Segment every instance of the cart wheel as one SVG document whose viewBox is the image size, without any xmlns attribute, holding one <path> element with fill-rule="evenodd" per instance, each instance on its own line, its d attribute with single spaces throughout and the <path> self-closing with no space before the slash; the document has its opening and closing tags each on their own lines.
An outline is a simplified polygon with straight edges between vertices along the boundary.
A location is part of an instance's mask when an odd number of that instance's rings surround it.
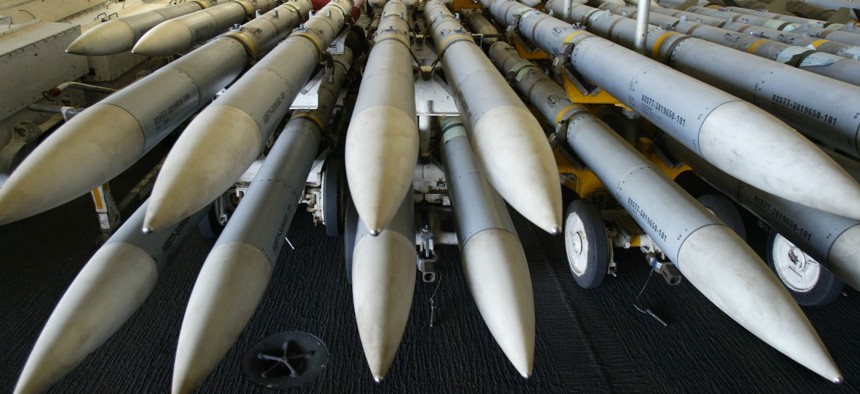
<svg viewBox="0 0 860 394">
<path fill-rule="evenodd" d="M 785 238 L 772 229 L 769 234 L 766 252 L 768 264 L 799 305 L 814 306 L 825 305 L 836 299 L 841 292 L 844 283 L 824 267 Z"/>
<path fill-rule="evenodd" d="M 224 226 L 220 225 L 213 207 L 210 207 L 207 212 L 202 219 L 198 224 L 198 228 L 203 237 L 209 239 L 217 239 L 220 235 L 224 228 Z"/>
<path fill-rule="evenodd" d="M 358 224 L 358 217 L 357 212 L 351 199 L 346 203 L 346 211 L 344 221 L 344 236 L 343 240 L 344 244 L 344 255 L 346 272 L 348 283 L 351 283 L 352 260 L 356 235 L 356 231 Z"/>
<path fill-rule="evenodd" d="M 605 226 L 596 208 L 590 201 L 583 199 L 577 199 L 568 205 L 565 216 L 564 231 L 564 241 L 570 270 L 578 285 L 583 288 L 596 288 L 602 283 L 608 270 L 609 252 Z"/>
<path fill-rule="evenodd" d="M 746 241 L 746 233 L 744 223 L 740 213 L 732 201 L 723 195 L 715 194 L 704 194 L 697 198 L 698 202 L 711 212 L 737 234 L 742 240 Z"/>
<path fill-rule="evenodd" d="M 342 233 L 344 213 L 344 203 L 346 195 L 344 184 L 344 165 L 341 159 L 329 159 L 327 161 L 321 185 L 321 190 L 323 197 L 323 214 L 327 236 L 338 236 Z"/>
</svg>

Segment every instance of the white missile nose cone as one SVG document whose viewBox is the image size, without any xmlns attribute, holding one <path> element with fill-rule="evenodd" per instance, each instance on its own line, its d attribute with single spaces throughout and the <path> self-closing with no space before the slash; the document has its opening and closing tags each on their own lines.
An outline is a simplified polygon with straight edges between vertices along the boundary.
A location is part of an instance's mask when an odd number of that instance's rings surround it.
<svg viewBox="0 0 860 394">
<path fill-rule="evenodd" d="M 561 226 L 555 226 L 548 230 L 548 232 L 552 235 L 560 235 L 562 232 Z"/>
<path fill-rule="evenodd" d="M 379 228 L 373 228 L 369 229 L 369 231 L 372 236 L 377 236 L 381 233 L 381 229 Z"/>
<path fill-rule="evenodd" d="M 838 384 L 842 384 L 844 382 L 844 378 L 840 375 L 841 376 L 838 376 L 833 379 L 833 383 Z"/>
<path fill-rule="evenodd" d="M 192 44 L 192 35 L 186 24 L 176 20 L 168 20 L 156 26 L 141 37 L 132 49 L 133 53 L 151 57 L 160 56 L 168 56 L 189 48 Z"/>
<path fill-rule="evenodd" d="M 76 39 L 67 47 L 66 52 L 71 54 L 91 56 L 110 55 L 120 53 L 131 49 L 134 44 L 135 36 L 134 30 L 125 22 L 120 20 L 113 20 L 101 24 L 91 29 Z"/>
<path fill-rule="evenodd" d="M 526 379 L 529 379 L 531 375 L 531 372 L 528 372 L 520 371 L 521 376 Z"/>
<path fill-rule="evenodd" d="M 373 378 L 376 383 L 382 383 L 384 376 L 380 376 L 374 375 L 374 377 Z"/>
<path fill-rule="evenodd" d="M 142 228 L 142 232 L 145 234 L 150 234 L 154 232 L 152 227 L 150 226 L 145 226 Z"/>
</svg>

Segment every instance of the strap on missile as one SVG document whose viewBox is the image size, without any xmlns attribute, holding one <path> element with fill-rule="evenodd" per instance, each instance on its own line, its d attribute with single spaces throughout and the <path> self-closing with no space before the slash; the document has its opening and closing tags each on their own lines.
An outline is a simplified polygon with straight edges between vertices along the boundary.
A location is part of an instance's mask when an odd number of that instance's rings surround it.
<svg viewBox="0 0 860 394">
<path fill-rule="evenodd" d="M 303 22 L 307 20 L 306 15 L 302 13 L 302 10 L 291 1 L 280 5 L 279 8 L 282 7 L 289 9 L 295 12 Z"/>
<path fill-rule="evenodd" d="M 320 119 L 318 111 L 314 110 L 312 111 L 305 111 L 294 113 L 291 118 L 291 120 L 295 119 L 304 118 L 316 124 L 320 131 L 325 129 L 322 119 Z"/>
<path fill-rule="evenodd" d="M 209 8 L 210 6 L 209 2 L 204 0 L 193 0 L 193 2 L 199 4 L 202 8 L 203 9 Z"/>
<path fill-rule="evenodd" d="M 784 64 L 799 68 L 801 68 L 802 61 L 811 55 L 818 53 L 820 52 L 816 50 L 809 50 L 804 52 L 803 52 L 792 57 L 786 62 Z"/>
<path fill-rule="evenodd" d="M 250 18 L 253 18 L 255 14 L 255 10 L 254 7 L 249 1 L 245 0 L 233 0 L 233 2 L 237 3 L 242 6 L 245 11 L 246 15 Z"/>
<path fill-rule="evenodd" d="M 236 30 L 228 32 L 223 36 L 226 37 L 231 38 L 237 41 L 243 46 L 250 57 L 252 62 L 258 58 L 259 53 L 255 43 L 254 43 L 253 39 L 241 30 Z"/>
</svg>

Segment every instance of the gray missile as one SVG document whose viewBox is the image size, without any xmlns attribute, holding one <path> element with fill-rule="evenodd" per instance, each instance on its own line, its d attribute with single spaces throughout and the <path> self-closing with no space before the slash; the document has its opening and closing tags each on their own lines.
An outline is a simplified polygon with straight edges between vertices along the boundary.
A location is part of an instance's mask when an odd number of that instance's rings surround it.
<svg viewBox="0 0 860 394">
<path fill-rule="evenodd" d="M 186 128 L 169 153 L 155 182 L 143 228 L 146 233 L 179 221 L 226 190 L 260 154 L 270 136 L 289 109 L 290 105 L 311 75 L 329 45 L 341 29 L 351 10 L 351 2 L 347 0 L 332 0 L 249 70 L 222 95 L 197 116 Z"/>
<path fill-rule="evenodd" d="M 855 60 L 860 60 L 860 46 L 852 45 L 808 36 L 803 34 L 799 34 L 758 26 L 753 26 L 748 24 L 732 22 L 728 22 L 721 26 L 725 29 L 762 37 L 799 46 L 807 46 L 811 49 L 833 54 Z"/>
<path fill-rule="evenodd" d="M 787 32 L 801 33 L 815 39 L 821 39 L 856 46 L 860 45 L 860 34 L 845 31 L 831 30 L 821 27 L 806 25 L 798 23 L 766 18 L 740 13 L 733 12 L 726 10 L 695 6 L 687 9 L 687 11 L 699 14 L 711 16 L 738 23 L 764 27 L 776 30 Z"/>
<path fill-rule="evenodd" d="M 787 15 L 771 12 L 762 9 L 760 10 L 750 9 L 739 7 L 732 6 L 721 8 L 728 11 L 774 19 L 791 22 L 823 27 L 833 30 L 839 30 L 854 29 L 858 27 L 858 22 L 849 22 L 848 24 L 840 23 L 833 23 L 819 20 L 800 17 L 793 15 Z"/>
<path fill-rule="evenodd" d="M 145 33 L 162 22 L 206 8 L 208 4 L 203 1 L 190 1 L 104 22 L 92 28 L 73 41 L 67 48 L 66 52 L 78 55 L 94 56 L 118 54 L 132 49 L 136 41 Z"/>
<path fill-rule="evenodd" d="M 415 95 L 411 47 L 409 36 L 411 12 L 404 3 L 398 0 L 389 0 L 385 5 L 363 76 L 346 137 L 345 152 L 345 169 L 351 195 L 358 214 L 373 234 L 378 234 L 396 212 L 404 196 L 412 191 L 412 177 L 418 156 L 419 135 L 416 120 Z"/>
<path fill-rule="evenodd" d="M 707 41 L 660 29 L 652 26 L 648 35 L 647 52 L 664 63 L 686 74 L 739 97 L 767 111 L 812 137 L 860 157 L 860 119 L 856 105 L 860 100 L 860 87 L 807 72 L 791 66 L 781 64 Z M 636 21 L 617 15 L 609 15 L 595 8 L 576 4 L 564 14 L 567 21 L 583 22 L 590 32 L 603 36 L 633 50 L 636 34 Z M 546 6 L 553 11 L 560 10 L 564 7 L 561 1 L 550 1 Z"/>
<path fill-rule="evenodd" d="M 855 85 L 860 87 L 860 61 L 810 49 L 804 46 L 797 46 L 737 32 L 657 13 L 651 12 L 649 16 L 651 23 L 666 28 L 671 25 L 671 30 L 684 34 L 799 68 L 814 73 Z M 634 18 L 637 14 L 637 8 L 605 1 L 599 8 L 603 10 L 608 10 L 614 14 Z M 555 16 L 568 21 L 569 9 L 560 5 L 557 1 L 547 3 Z"/>
<path fill-rule="evenodd" d="M 469 108 L 462 113 L 474 152 L 491 184 L 510 205 L 527 219 L 542 229 L 552 234 L 559 234 L 561 230 L 561 193 L 557 170 L 552 151 L 540 125 L 467 33 L 441 1 L 430 1 L 425 5 L 424 18 L 433 38 L 449 83 L 460 108 Z"/>
<path fill-rule="evenodd" d="M 561 124 L 567 143 L 598 177 L 606 188 L 692 284 L 716 306 L 745 328 L 773 347 L 809 369 L 834 382 L 842 381 L 841 374 L 811 324 L 788 293 L 751 248 L 728 227 L 712 215 L 611 129 L 584 108 L 567 100 L 564 89 L 553 82 L 535 66 L 518 57 L 515 50 L 504 42 L 496 42 L 489 51 L 494 61 L 509 74 L 517 75 L 516 84 L 551 124 Z M 774 330 L 773 327 L 792 327 L 792 330 Z"/>
<path fill-rule="evenodd" d="M 116 176 L 129 167 L 196 111 L 209 103 L 212 97 L 235 79 L 250 60 L 267 51 L 301 21 L 311 9 L 310 0 L 295 0 L 245 24 L 241 29 L 225 34 L 90 107 L 57 130 L 34 150 L 11 175 L 0 191 L 0 225 L 37 214 L 72 200 Z"/>
<path fill-rule="evenodd" d="M 820 211 L 800 205 L 772 195 L 743 183 L 720 171 L 692 154 L 685 148 L 673 141 L 667 140 L 665 145 L 676 157 L 689 165 L 695 172 L 721 191 L 749 210 L 758 217 L 769 224 L 782 235 L 816 260 L 822 263 L 842 280 L 855 288 L 860 287 L 860 221 Z M 860 179 L 860 171 L 855 170 L 852 174 L 856 179 Z"/>
<path fill-rule="evenodd" d="M 331 78 L 325 78 L 318 91 L 319 106 L 315 111 L 295 113 L 273 146 L 238 207 L 230 219 L 204 263 L 189 300 L 179 337 L 174 367 L 173 392 L 189 392 L 194 390 L 216 366 L 235 341 L 255 311 L 268 285 L 279 254 L 285 243 L 286 232 L 303 194 L 305 182 L 321 143 L 324 124 L 319 121 L 329 118 L 353 58 L 352 50 L 346 46 L 343 54 L 336 56 Z"/>
<path fill-rule="evenodd" d="M 527 379 L 532 373 L 535 333 L 534 298 L 526 256 L 504 201 L 488 183 L 474 157 L 464 128 L 458 117 L 443 119 L 442 149 L 446 168 L 446 177 L 456 223 L 458 242 L 460 246 L 464 276 L 477 306 L 488 328 L 507 357 L 521 375 Z"/>
<path fill-rule="evenodd" d="M 191 232 L 196 230 L 196 225 L 206 212 L 205 208 L 175 226 L 168 227 L 149 236 L 145 236 L 139 232 L 146 206 L 145 202 L 90 259 L 62 297 L 48 320 L 33 349 L 15 388 L 15 393 L 37 393 L 44 392 L 74 368 L 118 330 L 142 304 L 154 288 L 160 273 Z"/>
<path fill-rule="evenodd" d="M 727 20 L 694 13 L 686 11 L 672 9 L 664 7 L 654 7 L 649 10 L 653 13 L 657 13 L 678 18 L 683 18 L 689 21 L 693 21 L 702 24 L 717 27 L 721 27 L 728 22 Z"/>
<path fill-rule="evenodd" d="M 132 49 L 133 53 L 150 57 L 171 55 L 186 50 L 195 44 L 215 36 L 225 31 L 229 28 L 248 19 L 253 19 L 256 12 L 266 13 L 277 5 L 274 0 L 252 0 L 248 1 L 229 1 L 163 22 L 146 32 L 137 42 Z"/>
<path fill-rule="evenodd" d="M 358 219 L 355 231 L 355 239 L 352 257 L 351 278 L 355 316 L 360 338 L 367 362 L 374 380 L 380 383 L 389 370 L 400 344 L 405 329 L 412 303 L 416 276 L 416 258 L 413 197 L 411 191 L 406 196 L 392 219 L 382 232 L 375 236 L 370 233 L 367 226 Z"/>
<path fill-rule="evenodd" d="M 519 16 L 518 31 L 541 48 L 555 55 L 560 55 L 563 49 L 572 44 L 573 49 L 569 56 L 573 67 L 590 82 L 600 87 L 704 158 L 722 170 L 750 184 L 795 202 L 854 218 L 860 218 L 860 186 L 838 165 L 807 139 L 771 115 L 742 100 L 648 58 L 549 16 L 513 2 L 483 0 L 498 22 L 509 25 Z M 678 89 L 666 89 L 667 85 L 682 87 Z"/>
</svg>

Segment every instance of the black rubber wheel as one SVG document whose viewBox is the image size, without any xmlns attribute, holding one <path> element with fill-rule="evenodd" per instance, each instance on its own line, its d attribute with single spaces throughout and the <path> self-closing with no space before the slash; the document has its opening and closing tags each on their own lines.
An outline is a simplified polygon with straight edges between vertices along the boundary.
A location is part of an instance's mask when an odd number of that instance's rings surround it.
<svg viewBox="0 0 860 394">
<path fill-rule="evenodd" d="M 570 270 L 575 280 L 580 287 L 589 289 L 598 287 L 604 279 L 608 271 L 609 247 L 605 226 L 596 207 L 589 200 L 579 199 L 569 203 L 565 214 L 564 233 L 564 241 Z"/>
<path fill-rule="evenodd" d="M 356 231 L 358 224 L 358 215 L 351 198 L 346 205 L 346 211 L 344 221 L 344 235 L 343 239 L 344 245 L 344 254 L 346 274 L 348 282 L 351 284 L 351 280 L 352 260 L 356 235 Z"/>
<path fill-rule="evenodd" d="M 766 247 L 767 263 L 798 304 L 808 306 L 817 306 L 829 304 L 839 296 L 844 285 L 842 281 L 823 266 L 802 251 L 771 228 L 768 238 Z"/>
<path fill-rule="evenodd" d="M 713 213 L 718 218 L 722 221 L 746 242 L 746 232 L 742 216 L 733 202 L 728 198 L 722 195 L 716 194 L 704 194 L 697 198 L 698 202 Z"/>
<path fill-rule="evenodd" d="M 346 195 L 345 190 L 344 163 L 339 159 L 328 159 L 326 163 L 322 181 L 323 207 L 324 205 L 323 214 L 327 236 L 341 236 L 343 229 L 344 207 L 344 203 Z"/>
</svg>

